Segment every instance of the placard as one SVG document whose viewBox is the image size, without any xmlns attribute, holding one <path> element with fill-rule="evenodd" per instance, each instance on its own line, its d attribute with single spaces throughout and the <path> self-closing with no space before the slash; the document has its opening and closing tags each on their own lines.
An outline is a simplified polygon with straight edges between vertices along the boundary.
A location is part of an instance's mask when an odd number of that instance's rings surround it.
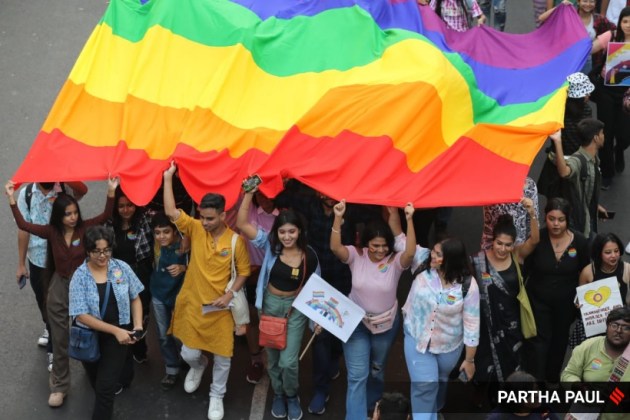
<svg viewBox="0 0 630 420">
<path fill-rule="evenodd" d="M 299 294 L 295 299 L 292 306 L 313 321 L 341 340 L 345 343 L 361 321 L 365 315 L 365 311 L 336 289 L 329 284 L 317 274 L 313 273 L 309 278 Z"/>
<path fill-rule="evenodd" d="M 605 71 L 604 84 L 610 86 L 630 86 L 630 43 L 616 42 L 610 42 L 608 45 L 608 52 L 605 67 Z"/>
<path fill-rule="evenodd" d="M 593 282 L 576 288 L 578 300 L 582 306 L 580 308 L 584 325 L 586 336 L 589 337 L 600 334 L 605 333 L 606 329 L 606 319 L 610 311 L 615 308 L 623 306 L 619 288 L 617 277 L 611 277 L 606 279 L 598 280 Z"/>
</svg>

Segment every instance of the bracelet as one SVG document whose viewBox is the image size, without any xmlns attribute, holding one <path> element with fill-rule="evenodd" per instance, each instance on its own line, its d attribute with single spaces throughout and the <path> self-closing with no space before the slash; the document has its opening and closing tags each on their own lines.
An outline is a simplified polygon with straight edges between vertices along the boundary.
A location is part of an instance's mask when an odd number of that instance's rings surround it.
<svg viewBox="0 0 630 420">
<path fill-rule="evenodd" d="M 337 233 L 339 234 L 340 232 L 340 230 L 338 230 L 333 227 L 331 228 L 332 232 Z"/>
<path fill-rule="evenodd" d="M 475 363 L 475 360 L 473 359 L 465 359 L 466 362 L 473 364 Z"/>
</svg>

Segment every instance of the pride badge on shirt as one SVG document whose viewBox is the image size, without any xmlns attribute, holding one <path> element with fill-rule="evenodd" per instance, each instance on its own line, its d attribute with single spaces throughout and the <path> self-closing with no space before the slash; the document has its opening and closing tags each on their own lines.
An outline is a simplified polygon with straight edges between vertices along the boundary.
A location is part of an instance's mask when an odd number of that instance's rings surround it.
<svg viewBox="0 0 630 420">
<path fill-rule="evenodd" d="M 122 276 L 123 274 L 121 269 L 117 268 L 115 268 L 112 273 L 117 284 L 118 284 L 122 282 Z"/>
<path fill-rule="evenodd" d="M 601 369 L 602 365 L 602 363 L 600 359 L 594 359 L 591 364 L 591 368 L 594 370 L 598 370 Z"/>
<path fill-rule="evenodd" d="M 76 247 L 80 245 L 81 241 L 80 239 L 75 239 L 75 240 L 71 242 L 72 246 Z"/>
<path fill-rule="evenodd" d="M 135 241 L 137 238 L 137 234 L 134 232 L 131 231 L 127 232 L 127 239 L 131 241 Z"/>
<path fill-rule="evenodd" d="M 389 267 L 389 264 L 385 263 L 380 263 L 377 267 L 380 273 L 386 273 Z"/>
<path fill-rule="evenodd" d="M 488 285 L 492 283 L 492 277 L 489 273 L 483 272 L 482 274 L 482 278 L 483 284 Z"/>
<path fill-rule="evenodd" d="M 577 252 L 575 248 L 571 247 L 572 248 L 569 248 L 567 252 L 568 254 L 571 258 L 575 258 L 577 256 Z"/>
<path fill-rule="evenodd" d="M 453 295 L 449 294 L 446 299 L 446 303 L 449 305 L 451 305 L 455 304 L 456 300 L 456 297 Z"/>
<path fill-rule="evenodd" d="M 219 253 L 219 254 L 221 257 L 225 257 L 229 255 L 230 248 L 223 248 Z"/>
</svg>

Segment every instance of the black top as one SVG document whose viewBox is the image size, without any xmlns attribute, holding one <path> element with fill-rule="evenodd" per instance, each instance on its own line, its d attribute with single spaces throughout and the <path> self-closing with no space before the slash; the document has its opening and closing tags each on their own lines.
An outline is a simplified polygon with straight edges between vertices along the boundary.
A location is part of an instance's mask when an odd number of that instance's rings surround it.
<svg viewBox="0 0 630 420">
<path fill-rule="evenodd" d="M 119 321 L 119 313 L 115 296 L 114 297 L 113 287 L 111 287 L 109 295 L 106 309 L 102 320 L 107 323 L 118 326 L 120 326 Z M 105 297 L 107 283 L 96 283 L 99 295 L 99 312 Z"/>
<path fill-rule="evenodd" d="M 578 286 L 579 274 L 584 267 L 589 264 L 589 253 L 587 239 L 580 233 L 572 231 L 574 238 L 562 255 L 559 260 L 556 259 L 547 228 L 542 228 L 540 232 L 540 242 L 532 253 L 527 258 L 525 262 L 527 282 L 527 291 L 529 296 L 539 301 L 552 305 L 560 300 L 566 300 L 573 301 L 576 292 L 575 288 Z"/>
<path fill-rule="evenodd" d="M 503 280 L 509 293 L 510 297 L 516 298 L 520 288 L 518 277 L 518 275 L 514 261 L 512 259 L 512 262 L 506 270 L 502 271 L 497 271 Z"/>
<path fill-rule="evenodd" d="M 113 257 L 122 260 L 133 267 L 136 262 L 136 258 L 135 245 L 137 232 L 131 229 L 115 229 L 115 241 L 116 245 L 113 252 Z"/>
<path fill-rule="evenodd" d="M 593 264 L 593 281 L 601 280 L 612 277 L 616 277 L 618 281 L 621 296 L 623 304 L 626 305 L 626 300 L 628 287 L 623 280 L 624 269 L 625 267 L 623 260 L 619 260 L 616 270 L 612 273 L 605 273 L 600 269 L 602 268 L 596 269 Z"/>
<path fill-rule="evenodd" d="M 270 284 L 278 290 L 286 292 L 296 291 L 299 287 L 302 281 L 304 272 L 304 262 L 303 258 L 298 269 L 288 265 L 281 261 L 280 257 L 278 257 L 275 262 L 270 272 Z M 304 278 L 304 284 L 310 276 L 316 269 L 318 261 L 316 255 L 312 249 L 308 246 L 307 250 L 306 263 L 306 272 Z"/>
</svg>

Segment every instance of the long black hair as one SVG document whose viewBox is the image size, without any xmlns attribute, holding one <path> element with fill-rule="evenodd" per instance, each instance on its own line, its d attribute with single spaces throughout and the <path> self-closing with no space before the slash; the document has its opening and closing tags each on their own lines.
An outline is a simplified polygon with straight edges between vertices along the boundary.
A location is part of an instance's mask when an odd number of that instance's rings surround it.
<svg viewBox="0 0 630 420">
<path fill-rule="evenodd" d="M 74 197 L 64 193 L 59 193 L 53 204 L 49 223 L 59 234 L 64 235 L 64 228 L 63 219 L 65 215 L 67 207 L 73 204 L 77 207 L 78 217 L 75 229 L 79 229 L 83 222 L 80 208 L 77 201 Z"/>
<path fill-rule="evenodd" d="M 119 202 L 122 197 L 126 198 L 134 205 L 136 209 L 130 221 L 130 229 L 134 231 L 138 229 L 141 220 L 144 213 L 144 208 L 138 206 L 129 199 L 119 186 L 115 190 L 114 206 L 114 210 L 112 213 L 112 226 L 115 231 L 122 229 L 122 219 L 118 211 L 118 206 Z"/>
<path fill-rule="evenodd" d="M 621 240 L 616 234 L 612 233 L 605 234 L 598 234 L 593 240 L 591 247 L 591 258 L 595 267 L 599 269 L 602 265 L 602 257 L 601 255 L 605 245 L 610 242 L 614 243 L 618 246 L 620 253 L 620 258 L 624 253 L 624 249 L 623 244 Z"/>
<path fill-rule="evenodd" d="M 389 251 L 387 255 L 390 255 L 395 252 L 395 239 L 390 227 L 383 221 L 378 219 L 376 219 L 369 222 L 366 226 L 362 233 L 361 238 L 361 247 L 368 247 L 369 242 L 375 238 L 379 237 L 384 239 Z"/>
<path fill-rule="evenodd" d="M 442 18 L 442 13 L 441 8 L 443 1 L 444 0 L 437 0 L 436 3 L 435 11 L 437 15 L 441 18 Z M 461 8 L 466 12 L 466 9 L 463 2 L 465 0 L 456 0 L 456 1 Z"/>
<path fill-rule="evenodd" d="M 285 224 L 291 224 L 297 227 L 299 231 L 299 234 L 295 245 L 304 253 L 306 253 L 307 249 L 306 231 L 305 231 L 303 219 L 292 209 L 288 209 L 280 212 L 276 218 L 269 234 L 269 240 L 272 252 L 277 255 L 278 255 L 282 252 L 283 246 L 278 236 L 278 229 Z"/>
<path fill-rule="evenodd" d="M 616 31 L 615 29 L 613 42 L 625 42 L 625 35 L 621 28 L 621 21 L 622 21 L 624 17 L 626 17 L 630 16 L 630 7 L 626 7 L 621 10 L 617 24 Z"/>
<path fill-rule="evenodd" d="M 440 269 L 446 281 L 450 283 L 463 283 L 465 278 L 472 275 L 473 270 L 464 244 L 459 238 L 448 238 L 439 243 L 441 244 L 443 259 Z"/>
</svg>

